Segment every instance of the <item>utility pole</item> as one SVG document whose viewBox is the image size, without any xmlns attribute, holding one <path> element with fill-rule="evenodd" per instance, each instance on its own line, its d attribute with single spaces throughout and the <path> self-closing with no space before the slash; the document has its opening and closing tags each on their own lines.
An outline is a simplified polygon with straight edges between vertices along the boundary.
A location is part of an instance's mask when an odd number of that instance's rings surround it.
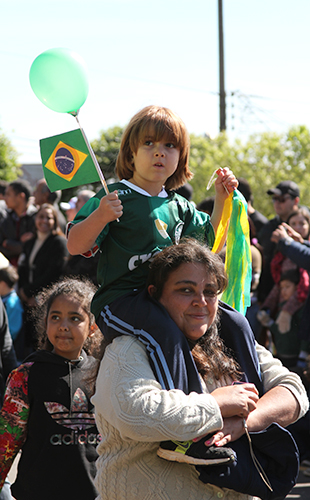
<svg viewBox="0 0 310 500">
<path fill-rule="evenodd" d="M 226 98 L 224 78 L 224 50 L 223 27 L 223 9 L 222 0 L 218 0 L 218 12 L 219 34 L 219 87 L 220 109 L 220 131 L 226 131 Z"/>
</svg>

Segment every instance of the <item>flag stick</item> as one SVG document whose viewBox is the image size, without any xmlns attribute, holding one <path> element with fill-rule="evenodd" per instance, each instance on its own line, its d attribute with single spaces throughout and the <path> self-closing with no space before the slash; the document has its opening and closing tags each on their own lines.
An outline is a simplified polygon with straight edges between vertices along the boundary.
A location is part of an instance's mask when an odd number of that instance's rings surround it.
<svg viewBox="0 0 310 500">
<path fill-rule="evenodd" d="M 78 110 L 77 112 L 71 113 L 75 118 L 78 124 L 86 144 L 89 152 L 96 168 L 98 174 L 101 182 L 106 194 L 109 194 L 109 190 L 103 174 L 99 165 L 97 159 L 89 142 L 83 129 L 80 124 L 78 117 Z M 119 220 L 117 217 L 116 221 L 119 222 Z"/>
<path fill-rule="evenodd" d="M 96 168 L 98 174 L 101 182 L 106 193 L 106 194 L 110 194 L 109 193 L 108 187 L 103 174 L 99 165 L 96 157 L 83 129 L 80 124 L 77 114 L 72 115 L 75 117 L 80 129 L 86 144 L 89 152 Z"/>
</svg>

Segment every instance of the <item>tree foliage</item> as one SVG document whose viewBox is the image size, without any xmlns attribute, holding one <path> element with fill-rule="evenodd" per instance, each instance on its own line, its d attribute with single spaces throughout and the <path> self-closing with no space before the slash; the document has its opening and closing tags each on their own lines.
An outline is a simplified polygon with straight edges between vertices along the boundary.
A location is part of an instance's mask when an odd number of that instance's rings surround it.
<svg viewBox="0 0 310 500">
<path fill-rule="evenodd" d="M 299 185 L 301 194 L 300 198 L 303 205 L 310 206 L 310 192 L 309 188 L 310 182 L 310 134 L 308 129 L 304 126 L 290 128 L 287 133 L 279 134 L 272 132 L 252 135 L 244 144 L 239 139 L 230 145 L 227 137 L 224 133 L 220 134 L 214 139 L 191 135 L 191 153 L 190 166 L 195 176 L 191 182 L 194 189 L 194 201 L 198 202 L 214 193 L 214 188 L 208 192 L 205 189 L 212 174 L 217 168 L 228 166 L 235 173 L 236 177 L 243 177 L 247 179 L 253 191 L 255 208 L 268 216 L 274 214 L 270 198 L 266 193 L 268 189 L 274 187 L 283 180 L 293 180 Z"/>
<path fill-rule="evenodd" d="M 4 134 L 0 132 L 0 179 L 5 180 L 9 182 L 16 179 L 21 174 L 20 165 L 18 162 L 18 153 L 12 145 L 10 141 Z"/>
<path fill-rule="evenodd" d="M 95 154 L 101 169 L 106 179 L 115 178 L 115 172 L 114 172 L 116 160 L 119 150 L 123 129 L 122 127 L 116 126 L 105 131 L 101 131 L 99 139 L 92 141 L 91 145 Z"/>
</svg>

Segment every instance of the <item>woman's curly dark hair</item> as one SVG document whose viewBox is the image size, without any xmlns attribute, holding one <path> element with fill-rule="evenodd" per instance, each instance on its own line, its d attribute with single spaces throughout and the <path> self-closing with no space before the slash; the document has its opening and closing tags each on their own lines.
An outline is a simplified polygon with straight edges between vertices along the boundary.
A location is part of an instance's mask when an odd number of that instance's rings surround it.
<svg viewBox="0 0 310 500">
<path fill-rule="evenodd" d="M 235 359 L 231 350 L 227 348 L 218 333 L 218 326 L 220 319 L 220 313 L 218 312 L 215 320 L 203 336 L 199 340 L 197 343 L 188 342 L 190 346 L 192 355 L 198 371 L 206 383 L 210 377 L 216 380 L 224 379 L 228 384 L 231 380 L 235 381 L 240 380 L 242 373 L 240 366 Z"/>
</svg>

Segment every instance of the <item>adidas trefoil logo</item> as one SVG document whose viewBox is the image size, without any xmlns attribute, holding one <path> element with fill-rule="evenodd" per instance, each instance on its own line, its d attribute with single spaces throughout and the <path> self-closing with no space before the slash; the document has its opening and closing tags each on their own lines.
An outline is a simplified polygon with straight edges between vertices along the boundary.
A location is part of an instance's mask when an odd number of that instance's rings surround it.
<svg viewBox="0 0 310 500">
<path fill-rule="evenodd" d="M 89 412 L 87 399 L 85 394 L 79 387 L 75 393 L 73 399 L 71 409 L 71 414 L 69 411 L 64 405 L 56 402 L 44 402 L 45 406 L 48 412 L 56 423 L 63 426 L 77 431 L 93 427 L 95 424 L 94 414 Z"/>
</svg>

